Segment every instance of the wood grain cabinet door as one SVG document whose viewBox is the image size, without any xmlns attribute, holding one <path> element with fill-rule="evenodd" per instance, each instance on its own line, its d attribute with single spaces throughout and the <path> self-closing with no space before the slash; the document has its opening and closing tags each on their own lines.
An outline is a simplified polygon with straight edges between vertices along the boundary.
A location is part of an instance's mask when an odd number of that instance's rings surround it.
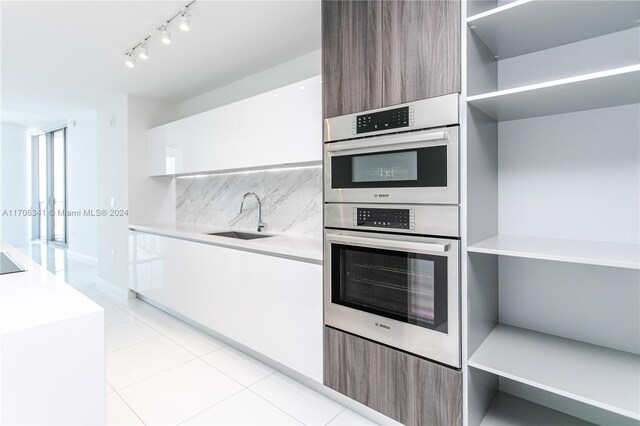
<svg viewBox="0 0 640 426">
<path fill-rule="evenodd" d="M 461 424 L 462 379 L 461 372 L 332 328 L 325 327 L 324 366 L 324 384 L 329 387 L 388 416 L 406 425 L 413 426 L 457 426 Z"/>
<path fill-rule="evenodd" d="M 461 415 L 462 385 L 460 372 L 396 350 L 388 347 L 371 343 L 377 352 L 375 358 L 377 363 L 376 384 L 378 398 L 373 408 L 406 425 L 413 426 L 431 425 L 438 426 L 453 426 L 460 425 L 462 421 Z"/>
<path fill-rule="evenodd" d="M 461 30 L 460 15 L 460 0 L 382 0 L 382 50 L 383 72 L 383 105 L 387 106 L 454 93 L 460 91 L 460 34 Z"/>
<path fill-rule="evenodd" d="M 376 1 L 322 0 L 322 51 L 323 73 L 323 117 L 328 118 L 381 107 L 382 103 L 381 34 L 381 2 Z"/>
</svg>

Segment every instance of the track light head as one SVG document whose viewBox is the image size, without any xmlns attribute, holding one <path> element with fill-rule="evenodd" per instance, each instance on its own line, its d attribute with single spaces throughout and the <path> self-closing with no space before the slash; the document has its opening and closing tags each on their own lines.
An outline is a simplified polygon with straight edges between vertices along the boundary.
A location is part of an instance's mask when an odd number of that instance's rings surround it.
<svg viewBox="0 0 640 426">
<path fill-rule="evenodd" d="M 179 27 L 182 31 L 186 32 L 190 30 L 190 15 L 186 8 L 184 9 L 180 17 L 180 22 Z"/>
<path fill-rule="evenodd" d="M 138 49 L 138 57 L 144 60 L 148 59 L 148 46 L 146 41 L 143 41 L 140 45 Z"/>
<path fill-rule="evenodd" d="M 131 52 L 126 53 L 126 56 L 125 65 L 130 68 L 134 68 L 135 66 L 136 56 L 134 52 L 133 51 L 129 51 Z"/>
<path fill-rule="evenodd" d="M 167 24 L 166 24 L 162 27 L 161 32 L 161 40 L 163 44 L 170 44 L 171 42 L 171 37 Z"/>
</svg>

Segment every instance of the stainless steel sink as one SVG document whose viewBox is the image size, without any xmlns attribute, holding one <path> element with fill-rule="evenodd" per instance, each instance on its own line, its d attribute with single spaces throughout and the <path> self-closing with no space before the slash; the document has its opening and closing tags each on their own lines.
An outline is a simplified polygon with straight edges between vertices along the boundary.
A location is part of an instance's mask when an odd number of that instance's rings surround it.
<svg viewBox="0 0 640 426">
<path fill-rule="evenodd" d="M 205 235 L 220 236 L 225 237 L 245 240 L 249 240 L 269 237 L 272 235 L 265 234 L 251 233 L 232 231 L 228 231 L 226 232 L 205 233 L 207 234 Z"/>
</svg>

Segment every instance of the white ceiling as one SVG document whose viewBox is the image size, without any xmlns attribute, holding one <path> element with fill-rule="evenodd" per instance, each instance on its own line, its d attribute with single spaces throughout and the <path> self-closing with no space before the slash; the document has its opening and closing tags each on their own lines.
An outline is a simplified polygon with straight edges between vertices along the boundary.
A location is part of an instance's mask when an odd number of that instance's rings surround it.
<svg viewBox="0 0 640 426">
<path fill-rule="evenodd" d="M 0 1 L 0 51 L 1 105 L 3 117 L 45 117 L 49 120 L 65 118 L 76 118 L 107 103 L 117 94 L 127 94 L 177 103 L 317 49 L 320 45 L 320 1 L 214 1 L 198 0 L 192 7 L 191 31 L 186 33 L 179 30 L 175 20 L 171 31 L 173 42 L 168 46 L 162 45 L 157 35 L 149 43 L 149 59 L 130 69 L 124 66 L 124 51 L 144 37 L 151 27 L 179 10 L 187 2 L 175 1 L 4 1 Z"/>
</svg>

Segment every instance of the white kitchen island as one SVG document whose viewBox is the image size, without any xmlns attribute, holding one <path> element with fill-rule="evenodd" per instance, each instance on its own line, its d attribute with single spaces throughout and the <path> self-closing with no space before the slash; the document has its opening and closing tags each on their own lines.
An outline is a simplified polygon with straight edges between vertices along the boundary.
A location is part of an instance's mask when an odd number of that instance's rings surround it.
<svg viewBox="0 0 640 426">
<path fill-rule="evenodd" d="M 0 249 L 26 271 L 0 275 L 0 424 L 105 424 L 105 385 L 104 310 L 98 305 L 13 247 L 2 243 Z"/>
</svg>

